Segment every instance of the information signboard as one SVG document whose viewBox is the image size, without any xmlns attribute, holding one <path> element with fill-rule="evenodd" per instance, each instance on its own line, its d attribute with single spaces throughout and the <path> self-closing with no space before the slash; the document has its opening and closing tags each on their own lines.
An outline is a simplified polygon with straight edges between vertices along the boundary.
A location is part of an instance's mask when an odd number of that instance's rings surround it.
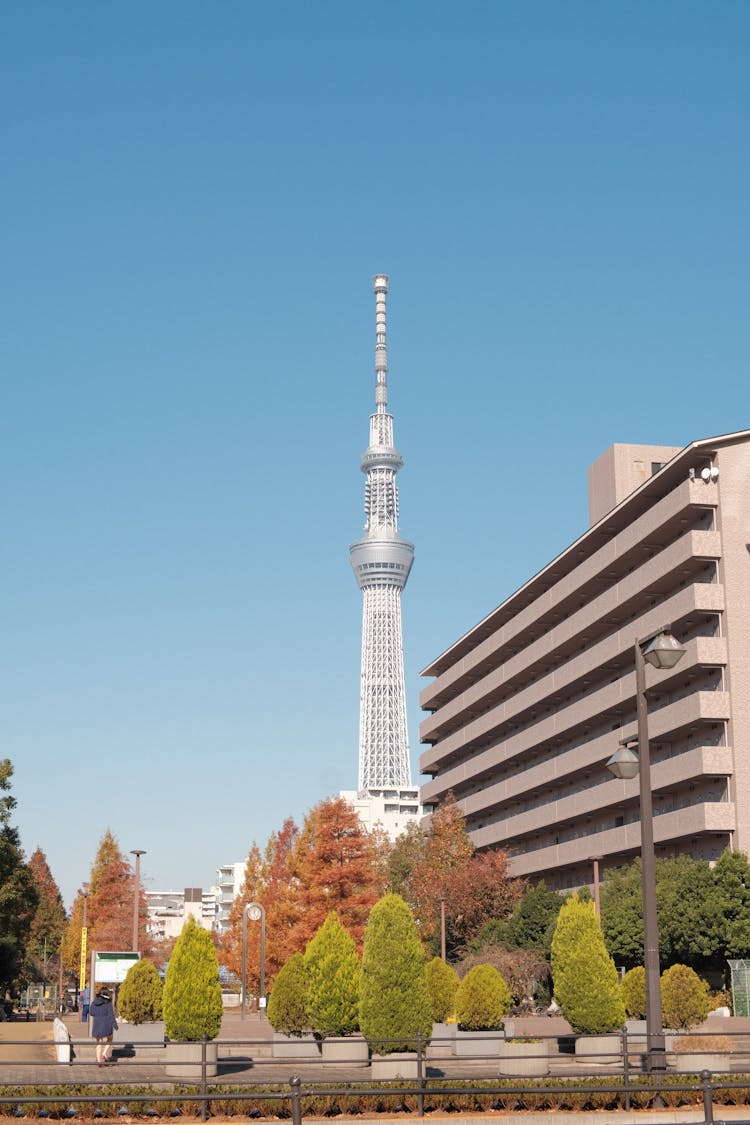
<svg viewBox="0 0 750 1125">
<path fill-rule="evenodd" d="M 132 965 L 140 959 L 140 952 L 105 952 L 93 951 L 91 959 L 91 979 L 94 990 L 100 985 L 113 985 L 122 983 Z"/>
</svg>

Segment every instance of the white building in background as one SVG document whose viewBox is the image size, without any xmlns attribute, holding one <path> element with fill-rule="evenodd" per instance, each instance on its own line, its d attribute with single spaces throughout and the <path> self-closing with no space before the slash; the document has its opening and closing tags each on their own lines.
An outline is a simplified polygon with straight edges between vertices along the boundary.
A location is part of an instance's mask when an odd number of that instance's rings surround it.
<svg viewBox="0 0 750 1125">
<path fill-rule="evenodd" d="M 387 410 L 386 297 L 389 277 L 379 274 L 372 280 L 376 299 L 375 412 L 370 415 L 370 441 L 360 463 L 365 477 L 365 535 L 350 546 L 350 561 L 363 596 L 358 787 L 356 793 L 342 792 L 341 796 L 354 806 L 367 828 L 380 825 L 393 840 L 421 813 L 418 787 L 412 787 L 407 727 L 401 607 L 401 594 L 407 582 L 414 556 L 414 546 L 400 537 L 398 527 L 399 503 L 396 476 L 404 462 L 394 444 L 393 417 Z"/>
<path fill-rule="evenodd" d="M 179 936 L 186 921 L 191 915 L 204 929 L 213 930 L 216 914 L 216 897 L 214 889 L 205 892 L 200 888 L 186 888 L 182 891 L 145 891 L 147 909 L 147 931 L 157 941 Z"/>
<path fill-rule="evenodd" d="M 217 881 L 215 889 L 215 901 L 216 905 L 215 928 L 220 935 L 228 929 L 229 916 L 235 899 L 240 893 L 244 884 L 246 861 L 223 864 L 217 870 Z"/>
</svg>

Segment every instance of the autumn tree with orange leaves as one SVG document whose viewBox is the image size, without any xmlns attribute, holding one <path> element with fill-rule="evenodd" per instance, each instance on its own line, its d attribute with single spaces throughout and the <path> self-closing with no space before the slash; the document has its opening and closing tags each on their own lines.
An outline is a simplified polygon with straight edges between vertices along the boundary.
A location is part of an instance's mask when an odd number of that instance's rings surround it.
<svg viewBox="0 0 750 1125">
<path fill-rule="evenodd" d="M 276 939 L 279 933 L 284 934 L 288 928 L 285 924 L 283 913 L 276 910 L 279 895 L 289 879 L 289 859 L 300 830 L 292 819 L 288 818 L 279 832 L 271 834 L 262 856 L 256 843 L 251 847 L 246 864 L 243 887 L 233 903 L 228 922 L 228 930 L 221 938 L 219 952 L 220 963 L 240 978 L 241 973 L 242 955 L 242 921 L 245 908 L 251 902 L 260 902 L 266 911 L 267 939 L 266 971 L 268 979 L 272 979 L 283 963 L 277 952 Z M 260 927 L 256 924 L 247 924 L 247 983 L 250 994 L 258 993 L 260 981 Z"/>
<path fill-rule="evenodd" d="M 384 894 L 387 881 L 384 842 L 380 834 L 369 834 L 350 805 L 340 797 L 322 800 L 309 812 L 301 832 L 290 818 L 279 833 L 272 836 L 261 860 L 255 845 L 248 858 L 245 887 L 232 908 L 229 930 L 222 938 L 220 956 L 222 963 L 239 976 L 241 971 L 242 914 L 247 903 L 255 900 L 263 905 L 266 915 L 266 981 L 271 982 L 285 962 L 296 952 L 302 952 L 330 912 L 334 911 L 361 951 L 365 927 L 371 906 Z M 247 978 L 249 991 L 256 991 L 259 984 L 259 926 L 249 922 L 247 929 Z"/>
<path fill-rule="evenodd" d="M 130 950 L 132 946 L 133 918 L 134 872 L 121 850 L 116 839 L 108 828 L 101 840 L 90 872 L 86 905 L 88 950 L 111 951 Z M 63 960 L 66 967 L 77 974 L 79 969 L 84 902 L 84 891 L 80 889 L 74 902 L 70 920 L 63 941 Z M 140 887 L 139 898 L 139 951 L 150 956 L 152 943 L 146 932 L 146 907 L 145 894 Z"/>
<path fill-rule="evenodd" d="M 322 800 L 308 814 L 289 861 L 290 879 L 279 898 L 278 909 L 287 927 L 282 953 L 284 961 L 295 952 L 303 950 L 331 912 L 335 913 L 361 950 L 370 909 L 385 892 L 387 881 L 385 843 L 379 834 L 369 832 L 362 824 L 356 811 L 341 797 Z"/>
<path fill-rule="evenodd" d="M 451 795 L 433 814 L 428 830 L 417 830 L 410 839 L 397 841 L 390 859 L 392 878 L 396 873 L 402 884 L 402 893 L 411 906 L 423 940 L 431 953 L 439 953 L 441 934 L 441 901 L 445 902 L 446 948 L 449 955 L 460 953 L 489 920 L 508 920 L 525 886 L 524 882 L 507 875 L 507 853 L 502 849 L 477 852 L 467 833 L 463 814 Z"/>
</svg>

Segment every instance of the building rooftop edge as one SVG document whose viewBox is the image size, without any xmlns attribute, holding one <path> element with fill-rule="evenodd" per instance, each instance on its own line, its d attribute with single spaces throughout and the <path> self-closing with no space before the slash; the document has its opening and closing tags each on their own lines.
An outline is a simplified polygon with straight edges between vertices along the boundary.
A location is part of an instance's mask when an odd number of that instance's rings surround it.
<svg viewBox="0 0 750 1125">
<path fill-rule="evenodd" d="M 638 497 L 651 486 L 657 478 L 661 480 L 676 473 L 682 463 L 699 453 L 750 438 L 750 428 L 727 434 L 696 440 L 683 448 L 655 474 L 649 478 L 558 554 L 540 570 L 497 605 L 421 671 L 420 676 L 436 676 L 440 674 L 445 660 L 463 647 L 468 651 L 475 646 L 465 644 L 479 628 L 489 622 L 504 608 L 527 592 L 583 542 L 592 537 L 602 524 L 637 501 Z M 637 443 L 611 443 L 615 445 L 625 445 Z"/>
</svg>

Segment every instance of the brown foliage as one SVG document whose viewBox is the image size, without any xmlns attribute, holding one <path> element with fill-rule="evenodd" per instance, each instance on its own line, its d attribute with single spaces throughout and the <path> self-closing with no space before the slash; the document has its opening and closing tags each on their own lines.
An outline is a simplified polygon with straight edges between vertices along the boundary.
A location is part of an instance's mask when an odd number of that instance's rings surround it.
<svg viewBox="0 0 750 1125">
<path fill-rule="evenodd" d="M 439 935 L 441 922 L 441 899 L 445 900 L 446 934 L 448 945 L 454 949 L 464 948 L 486 922 L 496 919 L 506 920 L 510 915 L 514 904 L 523 892 L 524 883 L 507 875 L 507 854 L 501 849 L 484 852 L 476 852 L 465 828 L 464 816 L 451 795 L 432 816 L 428 837 L 421 858 L 417 860 L 411 875 L 409 900 L 419 924 L 424 940 L 434 945 Z"/>
<path fill-rule="evenodd" d="M 133 920 L 134 871 L 120 849 L 117 840 L 108 828 L 100 842 L 90 873 L 86 903 L 88 952 L 128 950 L 132 948 Z M 84 906 L 84 891 L 80 890 L 76 898 L 63 942 L 63 957 L 66 967 L 77 973 L 79 966 Z M 146 920 L 147 912 L 144 892 L 141 886 L 139 897 L 139 939 L 140 951 L 150 957 L 154 945 L 146 932 Z"/>
<path fill-rule="evenodd" d="M 498 970 L 509 987 L 514 1003 L 519 1003 L 532 996 L 536 984 L 546 981 L 550 975 L 549 965 L 542 955 L 536 951 L 527 949 L 509 950 L 501 946 L 485 946 L 479 953 L 467 955 L 456 967 L 458 974 L 462 979 L 474 966 L 481 964 L 489 964 Z"/>
<path fill-rule="evenodd" d="M 251 847 L 246 864 L 243 888 L 234 903 L 229 917 L 229 928 L 220 941 L 219 954 L 220 962 L 238 977 L 241 977 L 242 948 L 242 924 L 244 909 L 249 902 L 258 901 L 266 910 L 266 979 L 271 980 L 283 963 L 277 945 L 284 944 L 288 927 L 278 905 L 280 897 L 289 880 L 289 860 L 300 831 L 292 818 L 288 818 L 279 832 L 272 834 L 262 856 L 255 842 Z M 256 924 L 247 924 L 247 982 L 250 993 L 257 993 L 260 985 L 260 927 Z"/>
<path fill-rule="evenodd" d="M 276 911 L 279 947 L 284 962 L 295 952 L 302 951 L 331 911 L 335 912 L 361 951 L 369 911 L 385 891 L 386 881 L 385 861 L 378 837 L 367 832 L 353 808 L 343 798 L 332 798 L 320 802 L 309 813 L 289 860 L 288 868 L 289 880 L 280 890 Z"/>
</svg>

